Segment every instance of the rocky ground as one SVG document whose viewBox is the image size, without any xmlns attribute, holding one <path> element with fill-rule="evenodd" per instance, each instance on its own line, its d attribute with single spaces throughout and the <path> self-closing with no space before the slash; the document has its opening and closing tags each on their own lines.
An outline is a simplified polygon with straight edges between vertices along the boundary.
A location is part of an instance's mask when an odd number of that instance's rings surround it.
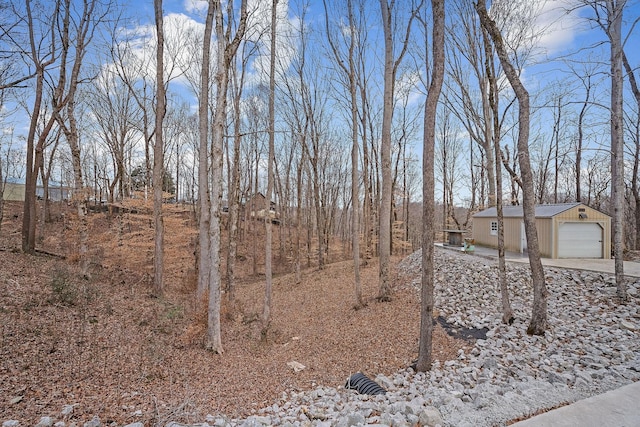
<svg viewBox="0 0 640 427">
<path fill-rule="evenodd" d="M 236 269 L 236 301 L 232 304 L 223 297 L 222 324 L 224 355 L 214 354 L 203 349 L 205 313 L 195 312 L 194 248 L 195 222 L 190 208 L 171 204 L 165 207 L 165 294 L 161 299 L 150 296 L 153 250 L 153 229 L 149 206 L 138 203 L 121 215 L 90 214 L 90 278 L 81 277 L 77 270 L 77 241 L 72 210 L 66 206 L 55 206 L 51 221 L 38 226 L 38 254 L 25 256 L 20 250 L 21 204 L 8 204 L 0 233 L 0 423 L 14 419 L 22 426 L 34 426 L 42 417 L 71 426 L 82 426 L 97 416 L 102 425 L 125 425 L 136 422 L 149 426 L 164 426 L 171 421 L 191 424 L 205 420 L 208 414 L 244 419 L 276 401 L 282 394 L 313 390 L 318 386 L 340 387 L 353 372 L 390 375 L 410 364 L 417 354 L 418 302 L 411 287 L 398 288 L 390 302 L 376 303 L 378 266 L 374 258 L 361 268 L 362 290 L 368 306 L 354 311 L 353 266 L 339 241 L 332 243 L 324 270 L 313 265 L 315 251 L 305 261 L 299 283 L 291 271 L 290 249 L 281 252 L 280 243 L 291 241 L 291 230 L 274 226 L 274 266 L 272 319 L 267 336 L 262 336 L 260 318 L 264 297 L 263 225 L 255 221 L 246 222 L 245 238 L 239 241 Z M 448 336 L 440 326 L 435 330 L 436 358 L 443 361 L 456 359 L 457 351 L 470 343 Z"/>
<path fill-rule="evenodd" d="M 284 394 L 279 401 L 248 420 L 230 420 L 212 417 L 206 421 L 212 424 L 259 425 L 381 425 L 404 426 L 414 425 L 477 426 L 500 426 L 640 379 L 640 312 L 638 308 L 640 281 L 630 282 L 631 302 L 621 305 L 616 301 L 613 277 L 594 272 L 552 269 L 546 269 L 546 281 L 549 292 L 549 330 L 544 337 L 528 336 L 526 330 L 531 303 L 531 287 L 527 266 L 508 264 L 508 279 L 516 320 L 512 326 L 502 325 L 496 309 L 499 305 L 495 261 L 442 250 L 436 252 L 436 306 L 443 317 L 458 330 L 487 330 L 486 339 L 478 339 L 469 350 L 459 350 L 457 359 L 435 364 L 434 369 L 427 373 L 416 373 L 411 369 L 402 369 L 390 376 L 378 375 L 376 381 L 388 390 L 387 395 L 368 396 L 340 388 L 320 387 L 311 392 Z M 398 267 L 415 287 L 419 287 L 420 255 L 416 253 L 404 260 Z"/>
<path fill-rule="evenodd" d="M 82 299 L 70 306 L 50 287 L 54 258 L 26 258 L 10 248 L 16 245 L 5 240 L 0 257 L 0 315 L 3 321 L 0 350 L 0 421 L 7 427 L 36 425 L 99 427 L 103 425 L 155 426 L 210 425 L 260 426 L 269 425 L 306 426 L 354 425 L 427 426 L 500 426 L 640 379 L 640 282 L 629 283 L 630 303 L 618 304 L 612 276 L 598 273 L 547 268 L 546 273 L 549 296 L 549 330 L 543 338 L 526 335 L 532 294 L 527 264 L 508 264 L 508 280 L 516 321 L 508 327 L 500 322 L 496 261 L 441 249 L 436 250 L 436 308 L 439 321 L 434 342 L 437 362 L 429 373 L 416 373 L 408 367 L 415 356 L 419 306 L 420 254 L 416 253 L 398 263 L 394 300 L 390 303 L 370 302 L 366 309 L 354 311 L 351 307 L 350 263 L 335 264 L 324 271 L 308 271 L 296 286 L 286 274 L 275 280 L 274 327 L 267 343 L 261 344 L 253 315 L 260 311 L 261 281 L 244 281 L 238 295 L 244 306 L 224 319 L 226 354 L 214 356 L 185 341 L 192 328 L 187 305 L 179 303 L 179 292 L 170 300 L 156 301 L 138 295 L 143 288 L 132 271 L 114 267 L 107 250 L 102 257 L 99 289 L 94 282 L 82 284 Z M 361 369 L 388 391 L 385 395 L 367 396 L 344 388 L 345 379 Z M 375 265 L 362 269 L 365 294 L 375 296 Z M 302 363 L 306 368 L 296 373 L 291 361 Z M 121 263 L 135 257 L 120 255 Z"/>
<path fill-rule="evenodd" d="M 345 388 L 321 385 L 314 390 L 282 394 L 281 398 L 248 418 L 236 419 L 210 415 L 200 424 L 252 426 L 276 425 L 349 426 L 355 425 L 422 426 L 500 426 L 640 379 L 640 312 L 638 308 L 640 282 L 630 283 L 631 302 L 623 305 L 616 303 L 613 277 L 594 272 L 550 269 L 546 272 L 549 293 L 549 330 L 545 337 L 530 336 L 525 333 L 531 300 L 530 278 L 525 265 L 508 265 L 508 281 L 517 321 L 509 327 L 500 323 L 495 262 L 439 249 L 436 253 L 437 308 L 440 314 L 452 328 L 448 332 L 455 334 L 463 331 L 486 331 L 486 339 L 478 339 L 468 350 L 460 349 L 455 360 L 437 362 L 430 373 L 415 373 L 411 368 L 401 369 L 390 375 L 378 374 L 374 380 L 388 391 L 385 395 L 367 396 Z M 409 286 L 419 287 L 420 255 L 416 253 L 404 260 L 397 268 L 405 274 Z"/>
</svg>

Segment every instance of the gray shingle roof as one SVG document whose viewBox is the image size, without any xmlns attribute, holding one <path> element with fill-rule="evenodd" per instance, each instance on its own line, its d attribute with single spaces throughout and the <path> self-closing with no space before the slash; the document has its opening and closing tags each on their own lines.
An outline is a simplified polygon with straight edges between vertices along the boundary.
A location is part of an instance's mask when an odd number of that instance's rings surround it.
<svg viewBox="0 0 640 427">
<path fill-rule="evenodd" d="M 575 203 L 549 204 L 537 205 L 535 208 L 535 218 L 550 218 L 558 214 L 575 207 L 582 203 L 573 202 Z M 513 218 L 519 218 L 523 217 L 523 210 L 522 206 L 510 206 L 503 206 L 503 216 L 506 218 L 512 217 Z M 472 217 L 497 217 L 497 211 L 495 207 L 492 207 L 477 213 Z"/>
</svg>

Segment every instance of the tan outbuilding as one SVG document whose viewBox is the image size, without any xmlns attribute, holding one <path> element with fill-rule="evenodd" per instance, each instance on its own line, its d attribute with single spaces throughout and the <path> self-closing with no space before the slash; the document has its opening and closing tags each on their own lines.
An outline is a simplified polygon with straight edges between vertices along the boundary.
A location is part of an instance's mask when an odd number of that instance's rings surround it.
<svg viewBox="0 0 640 427">
<path fill-rule="evenodd" d="M 566 203 L 537 205 L 535 209 L 536 223 L 541 256 L 547 258 L 598 258 L 609 259 L 611 255 L 611 217 L 581 203 Z M 505 246 L 506 251 L 524 253 L 527 249 L 527 242 L 524 227 L 522 206 L 503 206 Z M 497 248 L 497 234 L 498 228 L 497 211 L 495 207 L 479 212 L 473 216 L 473 238 L 476 245 Z"/>
<path fill-rule="evenodd" d="M 25 185 L 17 183 L 10 182 L 6 182 L 5 187 L 3 193 L 3 199 L 9 201 L 24 201 L 25 197 Z"/>
</svg>

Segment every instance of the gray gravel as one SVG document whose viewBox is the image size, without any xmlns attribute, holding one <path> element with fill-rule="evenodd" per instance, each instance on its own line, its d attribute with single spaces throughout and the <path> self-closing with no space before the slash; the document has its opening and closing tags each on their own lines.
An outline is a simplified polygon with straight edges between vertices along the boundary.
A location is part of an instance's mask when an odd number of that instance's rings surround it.
<svg viewBox="0 0 640 427">
<path fill-rule="evenodd" d="M 386 425 L 391 426 L 408 426 L 418 424 L 430 426 L 489 426 L 504 425 L 511 420 L 606 391 L 640 379 L 640 313 L 638 309 L 639 282 L 629 283 L 630 304 L 616 304 L 614 276 L 595 272 L 547 268 L 549 330 L 544 337 L 526 335 L 532 300 L 531 280 L 527 264 L 507 264 L 507 275 L 511 299 L 516 318 L 513 326 L 502 325 L 501 320 L 496 261 L 438 248 L 436 252 L 436 308 L 449 324 L 463 328 L 488 328 L 487 340 L 477 340 L 468 352 L 460 351 L 457 360 L 436 363 L 429 373 L 416 373 L 411 369 L 402 370 L 389 377 L 378 375 L 375 380 L 389 391 L 384 396 L 366 396 L 342 388 L 320 387 L 312 391 L 282 395 L 280 401 L 245 420 L 231 420 L 211 416 L 205 421 L 210 425 L 260 426 L 264 425 L 313 426 Z M 406 258 L 397 269 L 409 277 L 417 291 L 420 286 L 421 254 L 417 252 Z"/>
<path fill-rule="evenodd" d="M 624 305 L 616 304 L 614 276 L 595 272 L 545 268 L 548 291 L 549 330 L 544 337 L 526 335 L 532 299 L 531 281 L 527 264 L 508 264 L 507 273 L 512 304 L 516 317 L 513 326 L 502 325 L 496 261 L 438 248 L 436 252 L 436 309 L 453 327 L 488 328 L 487 338 L 475 341 L 469 351 L 459 351 L 457 360 L 435 363 L 430 373 L 415 373 L 410 367 L 391 376 L 378 375 L 375 380 L 388 391 L 385 395 L 372 396 L 360 395 L 356 391 L 322 386 L 307 392 L 284 393 L 277 402 L 246 419 L 231 419 L 221 416 L 208 416 L 199 426 L 230 426 L 257 427 L 269 425 L 296 426 L 344 426 L 363 425 L 410 426 L 418 424 L 425 426 L 501 426 L 511 420 L 590 396 L 640 380 L 640 312 L 638 308 L 640 282 L 629 283 L 630 302 Z M 397 269 L 408 276 L 417 292 L 420 285 L 420 252 L 404 259 Z M 172 427 L 182 426 L 177 423 L 168 423 Z"/>
</svg>

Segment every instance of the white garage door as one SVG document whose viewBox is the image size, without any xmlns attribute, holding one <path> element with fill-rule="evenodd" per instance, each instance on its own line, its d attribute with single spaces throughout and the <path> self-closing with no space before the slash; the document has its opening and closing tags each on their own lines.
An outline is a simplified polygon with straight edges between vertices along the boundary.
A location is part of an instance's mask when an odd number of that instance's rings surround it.
<svg viewBox="0 0 640 427">
<path fill-rule="evenodd" d="M 602 234 L 602 229 L 598 223 L 574 222 L 561 223 L 559 227 L 558 246 L 558 258 L 602 258 L 603 253 Z"/>
</svg>

